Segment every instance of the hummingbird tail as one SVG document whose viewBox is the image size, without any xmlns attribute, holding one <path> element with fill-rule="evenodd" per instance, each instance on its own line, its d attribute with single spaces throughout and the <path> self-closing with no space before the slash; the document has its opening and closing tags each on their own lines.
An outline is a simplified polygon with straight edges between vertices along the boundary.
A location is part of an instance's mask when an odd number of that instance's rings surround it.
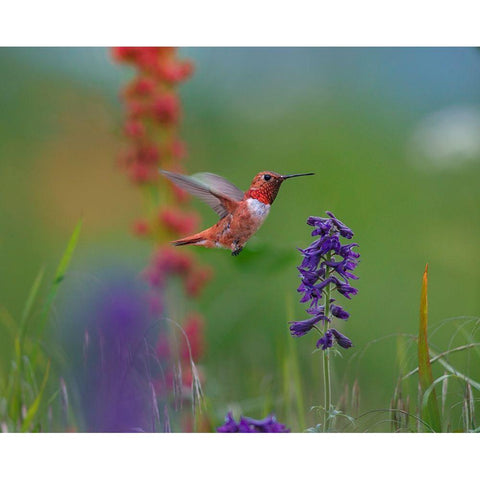
<svg viewBox="0 0 480 480">
<path fill-rule="evenodd" d="M 206 240 L 204 237 L 196 235 L 192 235 L 194 236 L 187 237 L 171 242 L 174 246 L 193 245 L 202 245 L 204 244 Z"/>
</svg>

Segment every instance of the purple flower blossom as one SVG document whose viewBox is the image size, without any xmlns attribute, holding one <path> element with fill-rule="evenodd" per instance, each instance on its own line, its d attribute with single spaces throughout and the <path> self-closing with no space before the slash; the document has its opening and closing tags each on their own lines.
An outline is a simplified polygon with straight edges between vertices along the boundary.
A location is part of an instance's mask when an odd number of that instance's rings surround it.
<svg viewBox="0 0 480 480">
<path fill-rule="evenodd" d="M 337 291 L 343 295 L 348 299 L 351 299 L 351 295 L 355 295 L 359 292 L 356 288 L 352 287 L 347 283 L 340 283 L 337 287 Z"/>
<path fill-rule="evenodd" d="M 330 310 L 333 316 L 334 316 L 340 319 L 346 320 L 349 318 L 350 314 L 344 310 L 341 306 L 337 305 L 331 305 Z"/>
<path fill-rule="evenodd" d="M 308 270 L 300 267 L 296 267 L 300 273 L 300 278 L 302 279 L 302 283 L 304 280 L 307 285 L 313 285 L 319 278 L 323 271 L 319 270 Z"/>
<path fill-rule="evenodd" d="M 326 350 L 327 348 L 331 348 L 333 345 L 333 337 L 332 330 L 327 330 L 324 335 L 317 341 L 316 348 L 320 348 L 321 345 L 322 350 Z"/>
<path fill-rule="evenodd" d="M 235 433 L 239 431 L 239 424 L 236 423 L 233 417 L 233 416 L 232 412 L 228 412 L 225 418 L 225 422 L 222 426 L 217 428 L 217 432 L 222 433 Z"/>
<path fill-rule="evenodd" d="M 322 348 L 322 350 L 326 350 L 328 348 L 332 347 L 334 343 L 335 338 L 336 343 L 343 348 L 347 349 L 353 346 L 353 345 L 350 339 L 333 328 L 326 331 L 324 335 L 317 341 L 317 348 Z"/>
<path fill-rule="evenodd" d="M 347 349 L 353 346 L 353 345 L 350 339 L 339 332 L 335 329 L 328 330 L 332 333 L 336 340 L 339 345 L 343 348 Z"/>
<path fill-rule="evenodd" d="M 328 219 L 312 216 L 310 216 L 307 220 L 308 225 L 316 227 L 316 229 L 312 231 L 312 236 L 329 234 L 327 233 L 330 231 L 331 225 L 331 221 Z"/>
<path fill-rule="evenodd" d="M 340 235 L 348 239 L 350 239 L 354 236 L 353 231 L 335 217 L 332 212 L 326 211 L 327 215 L 331 218 L 333 223 L 337 228 Z"/>
<path fill-rule="evenodd" d="M 226 416 L 224 425 L 217 428 L 217 432 L 222 433 L 288 433 L 291 431 L 286 426 L 278 422 L 277 421 L 274 415 L 269 415 L 264 419 L 258 420 L 248 417 L 241 416 L 239 423 L 235 422 L 232 412 L 228 412 Z"/>
<path fill-rule="evenodd" d="M 313 227 L 312 236 L 317 237 L 306 249 L 298 249 L 303 256 L 301 265 L 297 267 L 301 281 L 297 291 L 302 294 L 300 303 L 310 303 L 306 311 L 313 317 L 306 320 L 289 322 L 291 336 L 303 336 L 315 327 L 318 322 L 323 321 L 324 326 L 332 321 L 333 317 L 344 320 L 348 319 L 350 315 L 342 306 L 334 304 L 335 300 L 331 296 L 335 291 L 348 299 L 357 294 L 358 290 L 350 285 L 350 281 L 358 278 L 353 272 L 357 266 L 359 255 L 354 249 L 358 243 L 341 244 L 340 237 L 350 239 L 354 236 L 353 231 L 331 213 L 327 211 L 328 218 L 323 218 L 312 216 L 307 219 L 307 224 Z M 349 339 L 334 328 L 325 331 L 317 343 L 317 348 L 328 349 L 336 343 L 343 348 L 349 348 L 353 345 Z"/>
<path fill-rule="evenodd" d="M 352 243 L 350 244 L 342 245 L 337 253 L 341 256 L 346 259 L 347 258 L 355 259 L 360 257 L 359 253 L 355 252 L 351 250 L 359 244 L 355 243 Z"/>
<path fill-rule="evenodd" d="M 327 316 L 322 315 L 318 315 L 309 319 L 301 321 L 294 321 L 290 322 L 290 331 L 292 336 L 302 336 L 309 332 L 320 320 L 328 320 Z"/>
<path fill-rule="evenodd" d="M 154 348 L 160 338 L 168 338 L 165 322 L 149 311 L 145 285 L 137 280 L 136 272 L 120 269 L 110 270 L 100 267 L 95 272 L 98 283 L 87 285 L 80 299 L 70 294 L 72 301 L 65 306 L 65 316 L 71 321 L 65 334 L 65 349 L 68 353 L 71 364 L 71 380 L 78 388 L 78 404 L 82 411 L 82 423 L 79 429 L 91 432 L 149 432 L 158 431 L 166 417 L 162 418 L 166 407 L 171 405 L 170 391 L 162 373 L 176 363 L 170 352 L 158 358 Z M 78 349 L 78 338 L 85 340 Z"/>
</svg>

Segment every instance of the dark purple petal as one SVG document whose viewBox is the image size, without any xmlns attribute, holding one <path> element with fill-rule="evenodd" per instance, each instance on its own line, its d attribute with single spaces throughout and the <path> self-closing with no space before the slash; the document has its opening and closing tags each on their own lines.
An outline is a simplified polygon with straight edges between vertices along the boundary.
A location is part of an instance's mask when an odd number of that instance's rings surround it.
<svg viewBox="0 0 480 480">
<path fill-rule="evenodd" d="M 351 260 L 356 259 L 360 257 L 360 254 L 351 250 L 359 244 L 355 243 L 352 243 L 350 244 L 342 245 L 337 253 L 344 258 L 353 259 Z"/>
<path fill-rule="evenodd" d="M 308 225 L 316 227 L 312 233 L 312 235 L 327 235 L 332 227 L 332 221 L 329 219 L 311 216 L 307 220 Z"/>
<path fill-rule="evenodd" d="M 308 314 L 316 316 L 319 315 L 323 315 L 324 313 L 325 307 L 321 305 L 319 306 L 315 306 L 307 308 L 306 311 Z"/>
<path fill-rule="evenodd" d="M 321 298 L 322 294 L 321 288 L 317 285 L 312 286 L 307 284 L 302 283 L 297 290 L 299 293 L 304 292 L 304 294 L 300 301 L 302 304 L 309 301 L 311 302 L 310 306 L 315 308 L 318 304 L 318 302 Z"/>
<path fill-rule="evenodd" d="M 359 292 L 356 288 L 352 287 L 347 283 L 340 283 L 337 287 L 337 291 L 350 300 L 351 296 L 355 295 Z"/>
<path fill-rule="evenodd" d="M 339 231 L 340 235 L 348 239 L 352 238 L 354 234 L 352 230 L 349 228 L 342 222 L 335 217 L 331 212 L 327 211 L 326 213 L 331 217 L 333 223 L 337 228 Z"/>
<path fill-rule="evenodd" d="M 318 271 L 309 271 L 304 269 L 300 267 L 297 267 L 300 273 L 300 277 L 302 281 L 302 283 L 312 285 L 318 280 L 322 272 Z"/>
<path fill-rule="evenodd" d="M 338 261 L 332 260 L 326 260 L 321 263 L 321 267 L 329 267 L 338 274 L 345 280 L 348 281 L 348 279 L 358 279 L 358 277 L 350 272 L 356 268 L 357 264 L 356 262 L 346 259 Z"/>
<path fill-rule="evenodd" d="M 331 348 L 333 345 L 333 335 L 330 329 L 324 334 L 324 336 L 320 338 L 317 342 L 316 347 L 318 348 L 322 347 L 322 350 L 326 350 L 327 348 Z"/>
<path fill-rule="evenodd" d="M 335 253 L 340 253 L 341 245 L 338 234 L 333 234 L 321 238 L 313 242 L 310 246 L 303 250 L 301 250 L 304 255 L 305 256 L 320 255 L 324 255 L 331 251 Z"/>
<path fill-rule="evenodd" d="M 342 283 L 335 276 L 331 276 L 323 280 L 315 286 L 322 290 L 329 284 L 331 283 L 335 285 L 336 286 L 342 285 Z"/>
<path fill-rule="evenodd" d="M 340 251 L 341 247 L 341 244 L 338 235 L 333 235 L 331 236 L 325 237 L 321 243 L 319 251 L 322 255 L 324 255 L 330 252 L 332 252 L 336 254 Z"/>
<path fill-rule="evenodd" d="M 330 331 L 334 336 L 339 346 L 343 348 L 347 349 L 353 346 L 353 345 L 350 339 L 339 332 L 335 329 L 330 329 Z"/>
<path fill-rule="evenodd" d="M 350 317 L 349 313 L 344 310 L 341 306 L 337 305 L 332 305 L 330 310 L 333 316 L 334 316 L 340 319 L 346 320 Z"/>
<path fill-rule="evenodd" d="M 264 419 L 260 420 L 256 420 L 252 418 L 247 417 L 243 417 L 250 425 L 250 426 L 254 428 L 257 433 L 288 433 L 290 430 L 285 427 L 285 425 L 278 423 L 273 415 L 270 415 Z"/>
<path fill-rule="evenodd" d="M 235 433 L 239 431 L 238 426 L 234 420 L 232 412 L 228 412 L 225 418 L 225 424 L 217 428 L 217 432 L 222 433 Z"/>
<path fill-rule="evenodd" d="M 300 266 L 300 268 L 305 269 L 313 270 L 317 269 L 319 263 L 321 258 L 321 254 L 319 253 L 313 253 L 307 252 L 304 250 L 298 249 L 303 255 L 304 257 Z"/>
<path fill-rule="evenodd" d="M 226 417 L 226 423 L 222 426 L 217 428 L 217 432 L 222 433 L 287 433 L 291 431 L 287 427 L 276 420 L 275 416 L 271 415 L 262 420 L 258 420 L 247 417 L 240 417 L 240 422 L 236 423 L 231 412 L 229 412 Z"/>
<path fill-rule="evenodd" d="M 328 318 L 322 315 L 318 315 L 309 319 L 301 321 L 294 321 L 290 322 L 290 332 L 292 336 L 302 336 L 309 332 L 320 320 L 324 320 Z"/>
<path fill-rule="evenodd" d="M 240 433 L 256 433 L 256 431 L 254 427 L 250 425 L 247 419 L 243 417 L 240 417 L 240 420 L 238 424 L 238 428 L 237 432 Z"/>
</svg>

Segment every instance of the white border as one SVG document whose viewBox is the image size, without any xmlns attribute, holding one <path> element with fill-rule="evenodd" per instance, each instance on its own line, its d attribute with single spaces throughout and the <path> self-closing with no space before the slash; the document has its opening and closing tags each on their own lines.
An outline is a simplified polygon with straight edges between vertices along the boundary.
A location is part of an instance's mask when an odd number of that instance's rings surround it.
<svg viewBox="0 0 480 480">
<path fill-rule="evenodd" d="M 52 0 L 33 1 L 16 0 L 2 5 L 0 21 L 0 44 L 6 46 L 91 46 L 136 45 L 216 46 L 472 46 L 480 44 L 480 30 L 478 26 L 478 2 L 463 0 L 453 2 L 425 0 L 382 1 L 378 0 L 318 0 L 314 1 L 298 0 L 291 2 L 267 0 L 245 0 L 239 1 L 217 0 L 119 0 L 115 2 L 86 0 L 75 2 Z"/>
<path fill-rule="evenodd" d="M 341 479 L 347 478 L 390 479 L 404 479 L 408 476 L 419 478 L 424 474 L 431 478 L 472 478 L 476 472 L 475 459 L 478 451 L 477 438 L 474 434 L 362 434 L 116 434 L 0 434 L 0 450 L 2 454 L 2 478 L 30 478 L 69 479 L 102 478 L 127 479 L 169 478 L 173 479 L 196 478 L 242 479 L 276 478 L 324 478 L 328 475 Z"/>
</svg>

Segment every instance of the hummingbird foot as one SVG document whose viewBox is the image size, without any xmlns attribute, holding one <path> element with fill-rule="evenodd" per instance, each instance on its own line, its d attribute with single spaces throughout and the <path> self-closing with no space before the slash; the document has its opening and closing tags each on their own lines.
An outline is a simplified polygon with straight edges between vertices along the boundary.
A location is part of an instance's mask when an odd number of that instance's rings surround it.
<svg viewBox="0 0 480 480">
<path fill-rule="evenodd" d="M 232 256 L 238 256 L 243 249 L 243 247 L 239 247 L 241 248 L 238 248 L 232 251 Z"/>
</svg>

